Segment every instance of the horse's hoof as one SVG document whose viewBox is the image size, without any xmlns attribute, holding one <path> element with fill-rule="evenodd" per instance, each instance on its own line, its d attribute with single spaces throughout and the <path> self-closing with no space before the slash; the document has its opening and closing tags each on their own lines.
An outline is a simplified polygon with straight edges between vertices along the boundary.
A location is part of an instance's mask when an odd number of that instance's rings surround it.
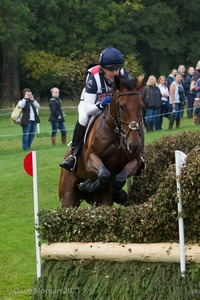
<svg viewBox="0 0 200 300">
<path fill-rule="evenodd" d="M 123 204 L 127 202 L 128 196 L 127 198 L 127 193 L 123 190 L 117 191 L 119 190 L 115 190 L 113 191 L 112 200 L 118 204 Z"/>
<path fill-rule="evenodd" d="M 111 174 L 109 170 L 107 170 L 104 166 L 99 170 L 98 175 L 98 177 L 101 185 L 103 186 L 107 185 L 107 184 L 110 179 Z"/>
</svg>

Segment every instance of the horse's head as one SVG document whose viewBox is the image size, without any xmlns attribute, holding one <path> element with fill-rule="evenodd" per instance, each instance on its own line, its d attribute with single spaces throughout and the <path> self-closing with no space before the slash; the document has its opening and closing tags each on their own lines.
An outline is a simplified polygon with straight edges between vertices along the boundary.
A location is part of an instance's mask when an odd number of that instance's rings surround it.
<svg viewBox="0 0 200 300">
<path fill-rule="evenodd" d="M 119 130 L 119 135 L 123 143 L 123 146 L 126 147 L 129 153 L 137 153 L 141 145 L 140 136 L 140 128 L 142 122 L 142 118 L 141 111 L 143 105 L 140 93 L 140 91 L 144 83 L 144 76 L 140 76 L 139 78 L 128 79 L 124 77 L 122 79 L 115 75 L 115 92 L 112 100 L 110 104 L 110 114 L 112 118 L 116 124 L 116 129 L 114 130 Z"/>
</svg>

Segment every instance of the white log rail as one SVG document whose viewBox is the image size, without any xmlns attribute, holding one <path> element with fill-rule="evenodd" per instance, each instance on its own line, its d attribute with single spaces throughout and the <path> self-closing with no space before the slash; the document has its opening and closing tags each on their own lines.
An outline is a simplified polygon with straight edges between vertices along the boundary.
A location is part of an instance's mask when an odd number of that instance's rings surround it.
<svg viewBox="0 0 200 300">
<path fill-rule="evenodd" d="M 72 243 L 64 243 L 42 244 L 41 247 L 41 257 L 45 260 L 82 260 L 80 259 L 91 260 L 115 261 L 124 262 L 129 261 L 152 262 L 180 263 L 180 245 L 177 243 L 161 243 L 139 244 L 131 244 L 109 243 Z M 185 251 L 186 263 L 200 263 L 200 245 L 196 244 L 185 244 Z"/>
</svg>

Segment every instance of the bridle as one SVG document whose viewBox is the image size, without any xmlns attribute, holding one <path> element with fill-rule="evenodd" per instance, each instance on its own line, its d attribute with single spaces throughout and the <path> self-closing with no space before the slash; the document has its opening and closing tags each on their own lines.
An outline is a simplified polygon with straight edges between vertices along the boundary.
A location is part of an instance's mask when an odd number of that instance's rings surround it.
<svg viewBox="0 0 200 300">
<path fill-rule="evenodd" d="M 120 140 L 120 144 L 118 148 L 122 148 L 121 147 L 125 149 L 127 145 L 127 140 L 129 135 L 131 131 L 138 131 L 140 136 L 140 128 L 142 121 L 142 114 L 140 117 L 137 121 L 134 121 L 134 120 L 129 123 L 125 121 L 120 118 L 119 101 L 118 99 L 122 96 L 129 95 L 140 95 L 140 92 L 136 91 L 128 91 L 120 93 L 119 92 L 116 96 L 117 108 L 117 119 L 116 121 L 110 113 L 110 117 L 113 122 L 115 126 L 115 132 L 117 133 Z M 127 124 L 129 129 L 127 133 L 122 124 Z"/>
</svg>

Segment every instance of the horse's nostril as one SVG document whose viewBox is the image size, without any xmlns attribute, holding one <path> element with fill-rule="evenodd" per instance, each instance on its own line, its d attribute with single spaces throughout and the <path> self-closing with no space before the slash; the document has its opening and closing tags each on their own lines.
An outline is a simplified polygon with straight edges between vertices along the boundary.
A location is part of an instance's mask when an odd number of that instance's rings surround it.
<svg viewBox="0 0 200 300">
<path fill-rule="evenodd" d="M 131 144 L 128 144 L 128 150 L 131 154 L 133 151 L 133 143 L 129 143 Z"/>
<path fill-rule="evenodd" d="M 127 148 L 130 154 L 131 153 L 136 153 L 139 147 L 138 145 L 133 143 L 129 143 Z"/>
</svg>

